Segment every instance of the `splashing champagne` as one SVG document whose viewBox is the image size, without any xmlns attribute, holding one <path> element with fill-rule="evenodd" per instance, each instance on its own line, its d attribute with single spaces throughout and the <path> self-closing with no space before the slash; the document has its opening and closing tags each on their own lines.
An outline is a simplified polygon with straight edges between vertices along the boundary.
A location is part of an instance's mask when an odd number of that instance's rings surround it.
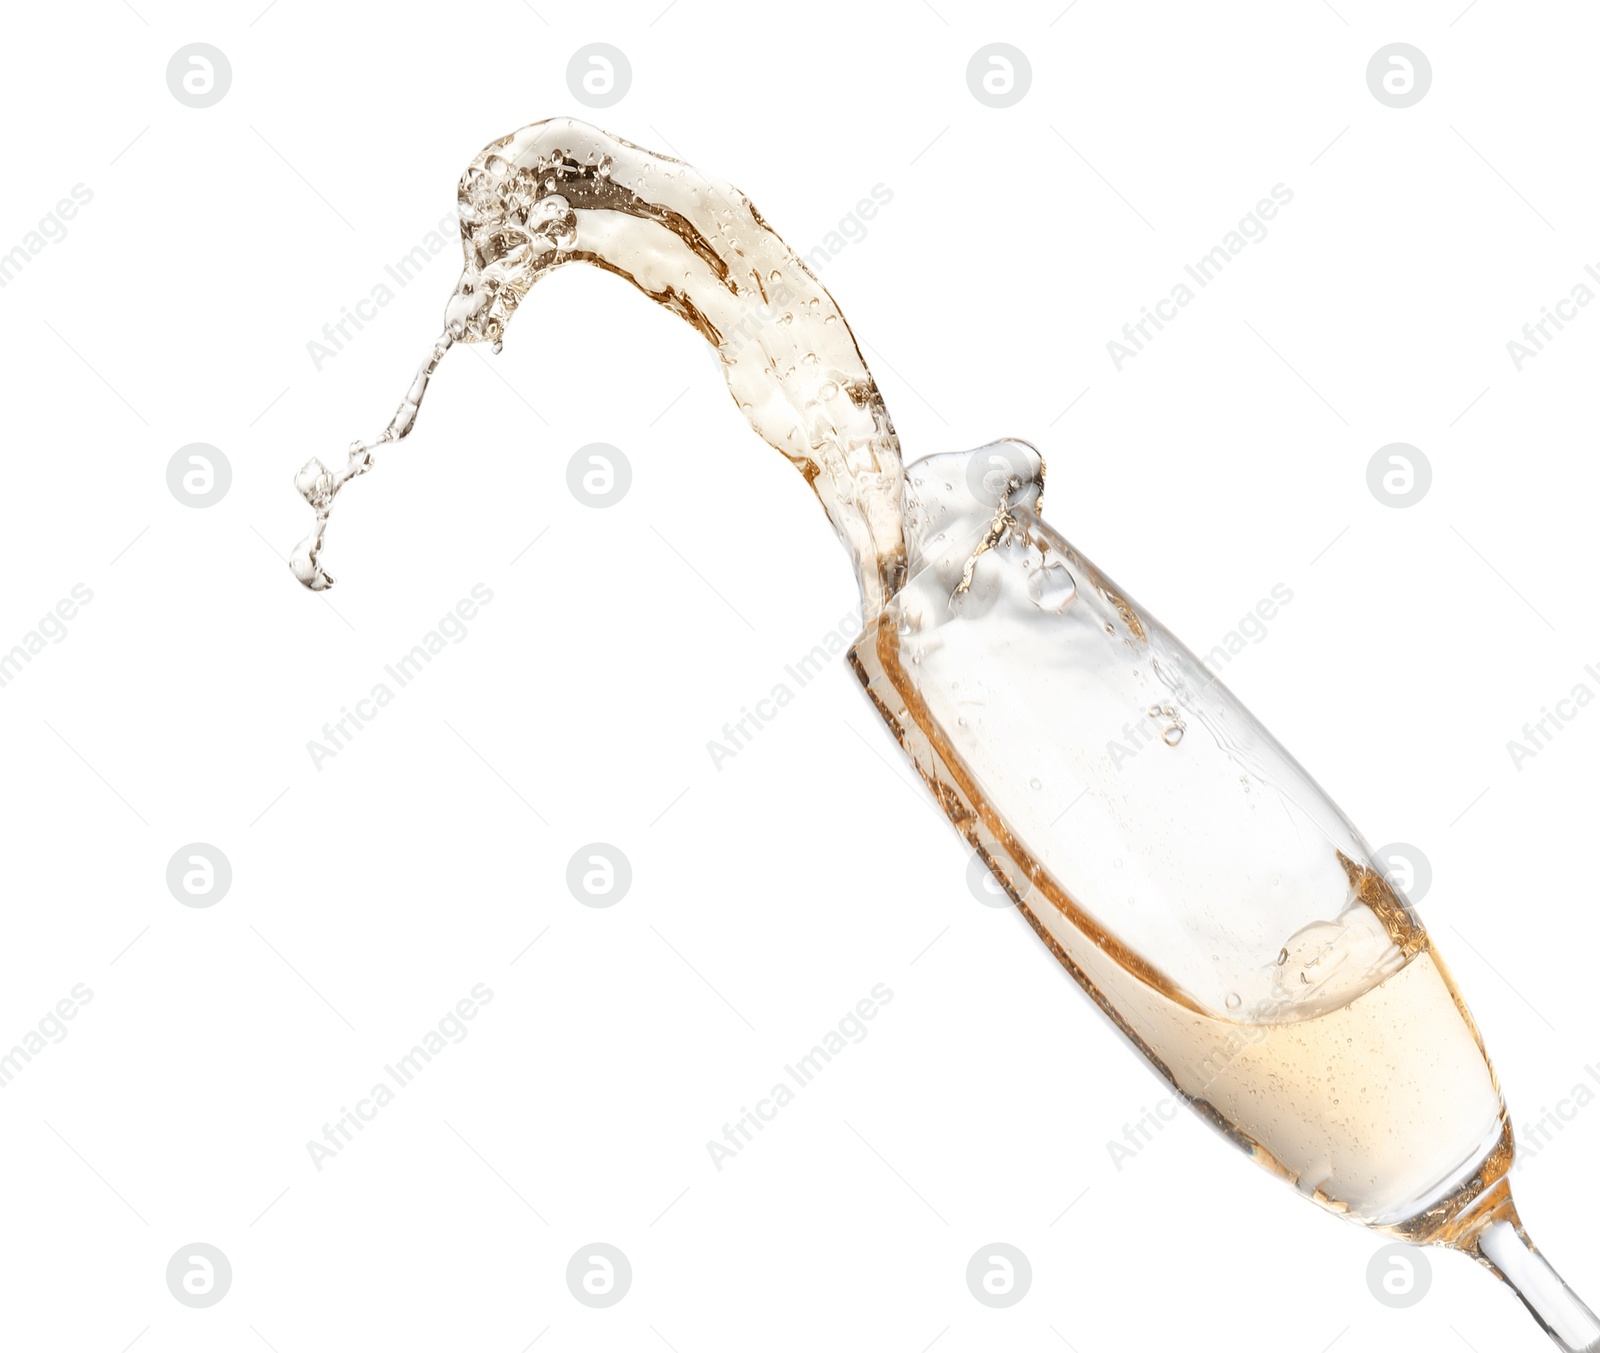
<svg viewBox="0 0 1600 1353">
<path fill-rule="evenodd" d="M 693 326 L 718 351 L 731 395 L 757 432 L 802 471 L 854 561 L 868 624 L 848 656 L 868 696 L 955 826 L 971 842 L 1060 962 L 1184 1100 L 1231 1141 L 1326 1209 L 1390 1234 L 1465 1251 L 1505 1279 L 1567 1353 L 1598 1353 L 1600 1324 L 1528 1242 L 1506 1181 L 1515 1148 L 1498 1086 L 1467 1008 L 1418 918 L 1373 867 L 1366 842 L 1295 761 L 1191 653 L 1040 518 L 1045 465 L 1034 449 L 1015 440 L 902 465 L 899 444 L 882 397 L 834 300 L 738 190 L 584 124 L 557 118 L 490 144 L 467 166 L 458 192 L 465 266 L 436 341 L 394 418 L 376 441 L 354 443 L 340 472 L 309 461 L 295 482 L 318 516 L 290 567 L 313 590 L 333 583 L 319 561 L 329 509 L 344 483 L 372 468 L 374 450 L 408 435 L 438 361 L 458 341 L 500 345 L 510 320 L 535 282 L 564 263 L 585 262 L 622 277 Z M 1114 763 L 1102 750 L 1131 720 L 1151 722 L 1145 751 Z"/>
<path fill-rule="evenodd" d="M 328 510 L 341 485 L 372 467 L 372 449 L 408 435 L 437 362 L 455 341 L 491 343 L 496 351 L 522 298 L 539 279 L 567 263 L 587 262 L 626 279 L 651 299 L 688 321 L 719 353 L 731 395 L 757 432 L 802 471 L 852 555 L 875 614 L 904 571 L 899 537 L 901 466 L 898 442 L 882 398 L 844 319 L 832 299 L 738 189 L 710 182 L 688 166 L 564 118 L 523 129 L 483 149 L 461 177 L 458 199 L 466 267 L 446 311 L 446 324 L 395 417 L 376 442 L 353 444 L 346 470 L 334 475 L 314 459 L 302 470 L 296 485 L 318 511 L 317 529 L 293 555 L 292 568 L 301 581 L 319 591 L 333 582 L 317 563 Z"/>
</svg>

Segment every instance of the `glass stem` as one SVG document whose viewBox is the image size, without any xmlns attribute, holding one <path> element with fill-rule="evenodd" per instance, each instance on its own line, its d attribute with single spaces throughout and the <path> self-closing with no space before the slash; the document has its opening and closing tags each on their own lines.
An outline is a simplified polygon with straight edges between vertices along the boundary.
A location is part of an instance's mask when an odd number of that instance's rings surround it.
<svg viewBox="0 0 1600 1353">
<path fill-rule="evenodd" d="M 1487 1197 L 1478 1219 L 1450 1243 L 1479 1261 L 1507 1283 L 1563 1353 L 1600 1353 L 1600 1321 L 1566 1284 L 1530 1240 L 1521 1223 L 1513 1200 L 1503 1180 L 1501 1186 Z"/>
</svg>

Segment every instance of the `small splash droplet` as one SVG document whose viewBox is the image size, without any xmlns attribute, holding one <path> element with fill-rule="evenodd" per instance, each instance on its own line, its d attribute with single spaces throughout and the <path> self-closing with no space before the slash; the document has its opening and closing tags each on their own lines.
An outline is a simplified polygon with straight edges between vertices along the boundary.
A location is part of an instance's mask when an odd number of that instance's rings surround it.
<svg viewBox="0 0 1600 1353">
<path fill-rule="evenodd" d="M 1239 994 L 1234 992 L 1229 992 L 1225 999 L 1225 1003 L 1228 1009 L 1233 1010 L 1238 1010 L 1243 1002 Z"/>
<path fill-rule="evenodd" d="M 1153 704 L 1146 709 L 1146 716 L 1151 719 L 1166 719 L 1169 725 L 1161 732 L 1162 740 L 1170 747 L 1178 747 L 1186 730 L 1186 724 L 1175 708 L 1169 704 Z"/>
<path fill-rule="evenodd" d="M 1054 561 L 1050 561 L 1030 574 L 1028 585 L 1030 600 L 1041 610 L 1054 614 L 1062 614 L 1077 596 L 1076 582 L 1067 569 Z"/>
</svg>

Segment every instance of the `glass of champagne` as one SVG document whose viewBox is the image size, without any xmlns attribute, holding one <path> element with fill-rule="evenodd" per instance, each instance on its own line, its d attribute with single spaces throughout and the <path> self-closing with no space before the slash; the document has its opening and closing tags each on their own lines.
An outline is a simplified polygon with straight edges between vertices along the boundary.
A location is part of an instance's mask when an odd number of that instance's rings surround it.
<svg viewBox="0 0 1600 1353">
<path fill-rule="evenodd" d="M 1330 1212 L 1408 1241 L 1462 1250 L 1508 1282 L 1559 1346 L 1571 1353 L 1600 1351 L 1600 1322 L 1563 1283 L 1523 1231 L 1506 1177 L 1515 1153 L 1510 1122 L 1476 1026 L 1429 934 L 1374 865 L 1364 840 L 1305 772 L 1195 656 L 1039 517 L 1044 462 L 1023 442 L 1001 442 L 968 454 L 930 456 L 906 467 L 907 580 L 853 648 L 850 661 L 876 707 L 935 795 L 1060 962 L 1188 1105 L 1249 1156 Z"/>
<path fill-rule="evenodd" d="M 320 560 L 329 509 L 343 485 L 374 467 L 374 453 L 408 436 L 437 365 L 455 343 L 500 344 L 533 285 L 559 267 L 582 261 L 620 278 L 686 321 L 716 349 L 731 396 L 758 434 L 802 471 L 855 563 L 867 623 L 849 658 L 869 697 L 957 829 L 974 845 L 1054 955 L 1177 1093 L 1236 1146 L 1329 1211 L 1397 1237 L 1463 1250 L 1507 1281 L 1563 1350 L 1600 1353 L 1600 1325 L 1529 1242 L 1506 1182 L 1514 1150 L 1508 1118 L 1475 1024 L 1423 926 L 1372 864 L 1367 844 L 1304 771 L 1194 656 L 1040 518 L 1044 462 L 1020 441 L 903 464 L 885 402 L 834 299 L 738 189 L 588 125 L 559 117 L 525 127 L 485 146 L 461 175 L 458 192 L 464 267 L 437 338 L 384 433 L 353 444 L 337 472 L 312 459 L 295 479 L 317 518 L 290 565 L 314 591 L 333 585 Z"/>
</svg>

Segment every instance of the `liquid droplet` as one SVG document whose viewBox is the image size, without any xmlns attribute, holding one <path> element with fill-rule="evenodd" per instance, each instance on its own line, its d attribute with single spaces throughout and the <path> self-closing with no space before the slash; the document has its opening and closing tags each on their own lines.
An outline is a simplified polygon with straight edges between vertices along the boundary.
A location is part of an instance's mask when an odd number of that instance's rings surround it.
<svg viewBox="0 0 1600 1353">
<path fill-rule="evenodd" d="M 1029 575 L 1028 586 L 1030 600 L 1041 610 L 1055 614 L 1062 614 L 1077 595 L 1075 580 L 1065 567 L 1053 560 Z"/>
</svg>

